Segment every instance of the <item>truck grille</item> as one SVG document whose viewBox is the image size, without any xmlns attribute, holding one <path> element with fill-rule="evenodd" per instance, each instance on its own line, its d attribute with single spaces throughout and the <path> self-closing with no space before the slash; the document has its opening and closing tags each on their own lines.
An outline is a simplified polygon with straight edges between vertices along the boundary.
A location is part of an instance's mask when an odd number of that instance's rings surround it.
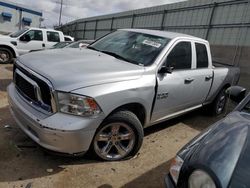
<svg viewBox="0 0 250 188">
<path fill-rule="evenodd" d="M 15 74 L 15 82 L 17 87 L 22 93 L 23 94 L 27 96 L 29 98 L 34 101 L 38 101 L 37 100 L 35 92 L 35 89 L 33 85 L 31 83 L 27 81 L 22 77 L 18 74 Z"/>
<path fill-rule="evenodd" d="M 15 84 L 20 94 L 29 101 L 36 105 L 37 106 L 49 112 L 52 112 L 51 95 L 51 87 L 44 81 L 22 67 L 15 64 L 13 69 L 14 81 Z"/>
</svg>

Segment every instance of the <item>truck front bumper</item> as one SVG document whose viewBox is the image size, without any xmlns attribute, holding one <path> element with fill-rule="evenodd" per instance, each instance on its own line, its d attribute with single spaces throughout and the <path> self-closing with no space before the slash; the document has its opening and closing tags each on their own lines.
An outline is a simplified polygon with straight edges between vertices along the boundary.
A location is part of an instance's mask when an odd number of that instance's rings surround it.
<svg viewBox="0 0 250 188">
<path fill-rule="evenodd" d="M 30 103 L 20 95 L 16 89 L 13 83 L 8 86 L 9 105 L 11 113 L 18 125 L 30 138 L 43 147 L 50 150 L 58 152 L 70 154 L 74 154 L 86 152 L 89 148 L 96 130 L 98 126 L 99 126 L 103 119 L 101 117 L 97 118 L 87 118 L 60 113 L 57 113 L 49 115 L 42 112 L 33 107 L 33 104 Z"/>
</svg>

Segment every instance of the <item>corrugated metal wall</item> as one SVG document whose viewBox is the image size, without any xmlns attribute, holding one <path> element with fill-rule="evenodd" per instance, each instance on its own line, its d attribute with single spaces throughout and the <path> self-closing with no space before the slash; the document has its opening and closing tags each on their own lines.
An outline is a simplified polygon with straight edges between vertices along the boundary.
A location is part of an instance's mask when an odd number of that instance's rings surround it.
<svg viewBox="0 0 250 188">
<path fill-rule="evenodd" d="M 241 78 L 239 84 L 250 89 L 250 34 L 250 0 L 190 0 L 184 2 L 153 7 L 124 12 L 89 18 L 81 19 L 72 22 L 62 26 L 59 29 L 65 33 L 75 37 L 77 39 L 96 39 L 114 30 L 121 28 L 142 28 L 166 30 L 189 34 L 206 39 L 210 42 L 213 59 L 229 64 L 241 67 Z"/>
<path fill-rule="evenodd" d="M 130 11 L 107 15 L 77 20 L 62 26 L 59 29 L 65 33 L 75 37 L 77 39 L 96 39 L 116 29 L 123 28 L 141 28 L 166 30 L 189 34 L 209 40 L 212 45 L 233 45 L 250 46 L 250 37 L 246 37 L 250 34 L 250 0 L 190 0 L 190 1 L 147 8 Z"/>
</svg>

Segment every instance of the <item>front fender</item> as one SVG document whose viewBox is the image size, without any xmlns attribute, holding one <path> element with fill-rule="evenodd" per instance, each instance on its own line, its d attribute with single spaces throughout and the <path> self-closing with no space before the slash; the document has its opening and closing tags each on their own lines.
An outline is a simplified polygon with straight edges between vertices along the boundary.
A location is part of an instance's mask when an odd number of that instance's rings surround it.
<svg viewBox="0 0 250 188">
<path fill-rule="evenodd" d="M 142 78 L 135 80 L 125 81 L 106 84 L 98 85 L 79 89 L 73 91 L 73 93 L 93 97 L 101 108 L 104 113 L 106 117 L 114 110 L 126 104 L 135 103 L 139 103 L 145 108 L 146 112 L 146 125 L 150 119 L 150 113 L 154 96 L 155 95 L 154 90 L 155 80 L 153 76 L 143 76 Z"/>
<path fill-rule="evenodd" d="M 0 47 L 4 47 L 12 49 L 12 50 L 14 53 L 14 57 L 18 57 L 19 56 L 19 52 L 18 54 L 16 47 L 12 44 L 9 42 L 4 42 L 0 41 Z"/>
</svg>

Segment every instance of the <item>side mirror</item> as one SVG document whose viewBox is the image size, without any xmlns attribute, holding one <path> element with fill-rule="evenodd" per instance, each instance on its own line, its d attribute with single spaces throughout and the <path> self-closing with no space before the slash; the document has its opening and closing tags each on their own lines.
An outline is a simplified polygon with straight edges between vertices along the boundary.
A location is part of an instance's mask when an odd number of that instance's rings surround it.
<svg viewBox="0 0 250 188">
<path fill-rule="evenodd" d="M 84 43 L 79 43 L 79 47 L 80 49 L 88 46 L 88 44 Z"/>
<path fill-rule="evenodd" d="M 169 73 L 170 75 L 173 71 L 174 67 L 167 66 L 163 65 L 159 70 L 158 73 L 160 74 L 164 74 Z"/>
<path fill-rule="evenodd" d="M 246 93 L 246 89 L 240 86 L 233 86 L 229 87 L 226 91 L 226 94 L 228 98 L 229 98 L 233 101 L 237 103 L 240 103 L 245 97 Z"/>
<path fill-rule="evenodd" d="M 29 35 L 24 35 L 20 37 L 20 41 L 29 42 L 31 39 Z"/>
</svg>

